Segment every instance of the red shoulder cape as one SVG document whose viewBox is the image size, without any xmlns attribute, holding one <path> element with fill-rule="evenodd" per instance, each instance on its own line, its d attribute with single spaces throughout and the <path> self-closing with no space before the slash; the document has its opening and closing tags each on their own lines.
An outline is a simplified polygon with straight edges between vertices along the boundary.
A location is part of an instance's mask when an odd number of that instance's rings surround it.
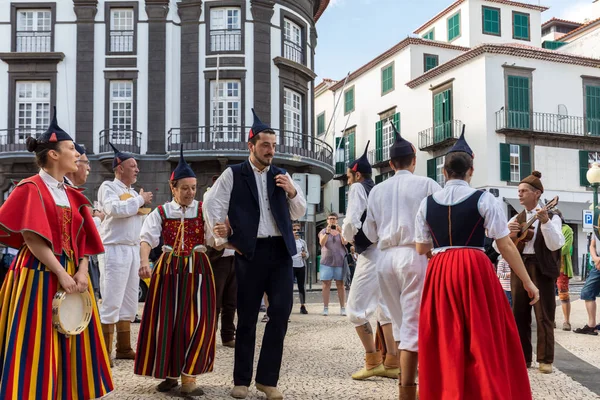
<svg viewBox="0 0 600 400">
<path fill-rule="evenodd" d="M 0 208 L 0 242 L 10 247 L 19 248 L 25 243 L 21 232 L 29 231 L 34 232 L 47 240 L 54 253 L 59 256 L 62 252 L 62 221 L 60 221 L 52 195 L 39 175 L 20 181 L 6 201 Z M 104 249 L 90 212 L 90 203 L 87 198 L 76 189 L 65 185 L 72 213 L 71 234 L 73 251 L 76 260 L 84 256 L 103 253 Z"/>
</svg>

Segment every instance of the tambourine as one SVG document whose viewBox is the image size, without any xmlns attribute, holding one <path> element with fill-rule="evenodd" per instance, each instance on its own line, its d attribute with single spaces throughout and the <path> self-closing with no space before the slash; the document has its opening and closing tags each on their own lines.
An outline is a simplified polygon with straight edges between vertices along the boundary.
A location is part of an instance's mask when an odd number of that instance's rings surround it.
<svg viewBox="0 0 600 400">
<path fill-rule="evenodd" d="M 86 329 L 91 320 L 93 307 L 92 298 L 88 292 L 80 293 L 73 293 L 69 294 L 62 290 L 58 290 L 55 295 L 52 302 L 52 313 L 53 325 L 57 331 L 65 335 L 78 335 Z"/>
<path fill-rule="evenodd" d="M 151 208 L 147 207 L 142 207 L 138 209 L 137 215 L 146 215 L 150 213 L 151 212 Z M 134 197 L 134 196 L 128 193 L 125 193 L 119 196 L 120 200 L 123 201 L 128 199 Z"/>
</svg>

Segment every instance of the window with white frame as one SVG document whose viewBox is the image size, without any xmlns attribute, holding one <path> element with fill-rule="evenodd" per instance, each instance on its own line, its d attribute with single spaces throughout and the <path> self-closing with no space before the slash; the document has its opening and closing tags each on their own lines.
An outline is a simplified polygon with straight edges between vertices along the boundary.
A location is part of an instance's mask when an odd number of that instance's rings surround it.
<svg viewBox="0 0 600 400">
<path fill-rule="evenodd" d="M 220 7 L 216 8 L 211 8 L 210 15 L 210 48 L 212 52 L 231 51 L 241 51 L 242 36 L 241 25 L 241 12 L 240 8 L 231 8 Z"/>
<path fill-rule="evenodd" d="M 44 131 L 50 125 L 50 109 L 51 85 L 49 81 L 16 81 L 16 120 L 15 143 L 25 143 L 27 136 L 37 136 L 37 134 Z"/>
<path fill-rule="evenodd" d="M 134 52 L 134 10 L 129 8 L 111 8 L 110 19 L 110 52 L 119 53 L 130 53 Z"/>
<path fill-rule="evenodd" d="M 110 82 L 110 122 L 111 136 L 112 140 L 130 140 L 132 136 L 133 124 L 133 81 L 116 80 Z"/>
<path fill-rule="evenodd" d="M 393 114 L 384 120 L 382 126 L 382 136 L 383 140 L 382 149 L 382 160 L 390 160 L 389 154 L 389 150 L 392 145 L 394 141 L 394 132 L 391 124 L 393 121 Z"/>
<path fill-rule="evenodd" d="M 445 156 L 441 156 L 436 158 L 435 167 L 436 165 L 436 180 L 439 185 L 443 187 L 444 186 L 446 182 L 446 178 L 443 172 L 444 170 Z"/>
<path fill-rule="evenodd" d="M 284 142 L 286 146 L 292 146 L 300 148 L 302 147 L 302 96 L 298 93 L 285 87 L 284 92 Z"/>
<path fill-rule="evenodd" d="M 21 9 L 17 11 L 16 44 L 16 52 L 51 52 L 52 28 L 51 11 L 46 9 Z"/>
<path fill-rule="evenodd" d="M 510 144 L 510 174 L 511 182 L 520 182 L 520 146 Z"/>
<path fill-rule="evenodd" d="M 241 121 L 240 117 L 241 103 L 241 92 L 239 80 L 220 80 L 217 87 L 217 81 L 211 81 L 211 111 L 212 117 L 211 140 L 222 142 L 239 142 L 241 139 Z"/>
<path fill-rule="evenodd" d="M 302 64 L 304 63 L 302 43 L 302 30 L 300 26 L 293 22 L 288 19 L 284 19 L 284 57 L 295 62 Z"/>
</svg>

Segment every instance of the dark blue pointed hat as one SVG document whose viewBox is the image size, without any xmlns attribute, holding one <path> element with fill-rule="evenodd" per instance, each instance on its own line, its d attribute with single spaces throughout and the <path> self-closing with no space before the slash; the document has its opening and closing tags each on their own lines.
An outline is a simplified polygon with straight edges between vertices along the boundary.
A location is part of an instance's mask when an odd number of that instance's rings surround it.
<svg viewBox="0 0 600 400">
<path fill-rule="evenodd" d="M 130 153 L 124 152 L 119 151 L 113 144 L 109 142 L 109 144 L 114 151 L 115 153 L 113 161 L 113 169 L 114 169 L 118 166 L 125 161 L 129 159 L 134 158 L 134 155 Z"/>
<path fill-rule="evenodd" d="M 350 169 L 355 172 L 359 172 L 362 174 L 372 174 L 372 168 L 368 160 L 367 154 L 370 141 L 368 141 L 364 153 L 361 157 L 357 159 L 351 164 L 349 166 Z"/>
<path fill-rule="evenodd" d="M 394 158 L 417 154 L 416 153 L 415 147 L 408 141 L 403 138 L 399 132 L 394 124 L 390 122 L 394 132 L 395 138 L 394 142 L 390 148 L 390 158 Z"/>
<path fill-rule="evenodd" d="M 194 172 L 188 164 L 184 158 L 183 153 L 183 147 L 181 144 L 180 149 L 180 158 L 179 162 L 177 166 L 172 173 L 170 179 L 172 181 L 174 181 L 186 178 L 195 178 L 196 176 Z"/>
<path fill-rule="evenodd" d="M 84 146 L 78 143 L 74 143 L 75 148 L 80 155 L 82 155 L 86 154 L 86 150 Z"/>
<path fill-rule="evenodd" d="M 459 138 L 452 148 L 449 150 L 447 154 L 454 152 L 462 152 L 466 153 L 472 157 L 473 158 L 474 158 L 474 154 L 472 150 L 466 141 L 464 137 L 465 127 L 465 125 L 463 125 L 461 134 Z"/>
<path fill-rule="evenodd" d="M 263 123 L 259 118 L 253 108 L 252 107 L 252 111 L 254 119 L 253 124 L 249 132 L 248 138 L 248 142 L 249 141 L 255 136 L 264 131 L 269 130 L 273 130 L 268 125 Z"/>
<path fill-rule="evenodd" d="M 73 140 L 69 134 L 59 127 L 57 123 L 56 110 L 56 106 L 53 107 L 54 114 L 50 124 L 48 128 L 45 133 L 40 136 L 37 140 L 39 144 L 43 144 L 54 143 L 62 141 Z"/>
</svg>

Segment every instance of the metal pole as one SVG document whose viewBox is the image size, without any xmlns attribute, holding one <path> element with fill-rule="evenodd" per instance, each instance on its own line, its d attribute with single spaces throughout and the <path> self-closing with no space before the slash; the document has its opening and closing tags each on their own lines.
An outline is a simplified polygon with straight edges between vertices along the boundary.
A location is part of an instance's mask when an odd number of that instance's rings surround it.
<svg viewBox="0 0 600 400">
<path fill-rule="evenodd" d="M 334 97 L 334 109 L 328 125 L 323 140 L 326 141 L 328 133 L 329 133 L 329 129 L 331 126 L 332 122 L 336 121 L 335 120 L 336 111 L 340 101 L 343 95 L 345 87 L 350 75 L 350 71 L 348 73 L 344 81 L 344 82 L 340 96 L 336 101 Z M 334 136 L 335 138 L 335 134 L 334 132 Z"/>
</svg>

